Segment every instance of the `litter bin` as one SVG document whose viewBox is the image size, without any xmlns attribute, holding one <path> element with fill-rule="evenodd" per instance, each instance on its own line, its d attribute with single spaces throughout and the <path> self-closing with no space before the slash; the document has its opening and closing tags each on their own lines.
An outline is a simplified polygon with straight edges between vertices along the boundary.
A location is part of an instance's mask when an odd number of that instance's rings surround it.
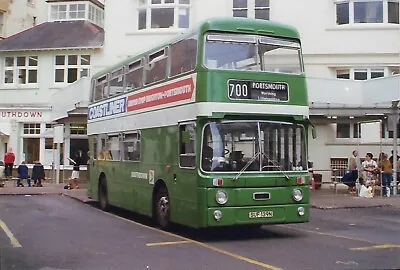
<svg viewBox="0 0 400 270">
<path fill-rule="evenodd" d="M 322 174 L 313 173 L 313 176 L 315 184 L 315 189 L 321 189 L 322 181 Z"/>
</svg>

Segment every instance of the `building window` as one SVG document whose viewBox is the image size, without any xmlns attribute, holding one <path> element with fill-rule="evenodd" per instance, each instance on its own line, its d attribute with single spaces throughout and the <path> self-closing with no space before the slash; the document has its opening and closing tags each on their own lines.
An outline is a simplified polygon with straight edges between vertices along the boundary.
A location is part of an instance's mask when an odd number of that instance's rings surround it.
<svg viewBox="0 0 400 270">
<path fill-rule="evenodd" d="M 87 133 L 87 125 L 85 124 L 71 124 L 70 127 L 70 134 L 73 135 L 86 135 Z"/>
<path fill-rule="evenodd" d="M 383 1 L 365 1 L 363 2 L 354 2 L 354 23 L 383 23 Z"/>
<path fill-rule="evenodd" d="M 348 169 L 348 158 L 331 158 L 330 160 L 330 164 L 332 172 L 331 179 L 333 181 L 340 181 L 344 174 Z"/>
<path fill-rule="evenodd" d="M 38 82 L 38 56 L 19 56 L 15 57 L 5 57 L 4 74 L 4 84 L 33 84 Z"/>
<path fill-rule="evenodd" d="M 399 24 L 399 18 L 400 20 L 399 11 L 399 2 L 393 1 L 388 1 L 388 23 L 397 24 Z"/>
<path fill-rule="evenodd" d="M 55 83 L 72 83 L 79 79 L 83 77 L 88 77 L 90 74 L 90 61 L 91 55 L 56 55 L 55 58 Z"/>
<path fill-rule="evenodd" d="M 67 5 L 65 4 L 57 4 L 55 5 L 51 5 L 51 9 L 50 20 L 54 20 L 52 21 L 59 20 L 66 20 L 67 18 Z"/>
<path fill-rule="evenodd" d="M 336 6 L 336 23 L 339 25 L 345 24 L 349 24 L 349 3 L 337 3 Z"/>
<path fill-rule="evenodd" d="M 361 138 L 361 125 L 360 123 L 357 123 L 353 124 L 353 138 Z"/>
<path fill-rule="evenodd" d="M 336 0 L 336 24 L 339 25 L 354 24 L 377 23 L 382 23 L 399 24 L 399 0 L 374 0 L 370 1 L 364 0 L 365 1 L 355 0 Z"/>
<path fill-rule="evenodd" d="M 233 17 L 242 17 L 246 18 L 248 15 L 248 0 L 233 0 Z"/>
<path fill-rule="evenodd" d="M 171 28 L 189 28 L 190 20 L 190 0 L 139 0 L 138 28 L 139 30 L 146 29 Z"/>
<path fill-rule="evenodd" d="M 350 124 L 340 124 L 338 123 L 336 127 L 336 138 L 350 138 Z"/>
<path fill-rule="evenodd" d="M 367 80 L 368 78 L 368 73 L 367 69 L 357 69 L 355 70 L 354 71 L 354 80 Z"/>
<path fill-rule="evenodd" d="M 85 19 L 86 4 L 70 4 L 69 7 L 69 12 L 68 12 L 70 20 L 71 19 Z"/>
<path fill-rule="evenodd" d="M 269 20 L 270 18 L 270 1 L 268 0 L 233 0 L 233 17 L 245 17 L 265 20 Z"/>
<path fill-rule="evenodd" d="M 384 70 L 382 69 L 371 69 L 370 75 L 371 77 L 371 79 L 384 77 Z"/>
<path fill-rule="evenodd" d="M 378 78 L 385 77 L 386 72 L 384 71 L 387 69 L 387 70 L 390 76 L 391 72 L 391 71 L 396 72 L 395 66 L 394 68 L 393 66 L 393 71 L 391 68 L 363 68 L 358 69 L 354 68 L 344 69 L 340 69 L 336 70 L 336 78 L 341 79 L 363 80 L 366 80 Z"/>
<path fill-rule="evenodd" d="M 339 79 L 350 79 L 350 70 L 346 69 L 348 70 L 337 70 L 337 72 L 335 73 L 337 73 L 336 77 Z"/>
<path fill-rule="evenodd" d="M 80 3 L 74 3 L 68 4 L 62 3 L 64 4 L 52 4 L 50 7 L 50 21 L 76 20 L 80 20 L 88 18 L 92 21 L 102 25 L 102 22 L 104 14 L 103 10 L 90 4 Z M 88 17 L 87 15 L 88 12 Z"/>
<path fill-rule="evenodd" d="M 255 19 L 258 19 L 269 20 L 270 16 L 270 11 L 269 13 L 270 7 L 270 5 L 269 0 L 255 0 Z"/>
<path fill-rule="evenodd" d="M 38 123 L 30 123 L 28 124 L 24 124 L 24 128 L 23 130 L 25 135 L 40 135 L 40 124 Z"/>
<path fill-rule="evenodd" d="M 104 11 L 95 5 L 89 4 L 88 9 L 88 20 L 98 25 L 103 26 L 104 24 Z"/>
<path fill-rule="evenodd" d="M 389 76 L 393 76 L 398 75 L 400 74 L 400 67 L 389 67 Z"/>
</svg>

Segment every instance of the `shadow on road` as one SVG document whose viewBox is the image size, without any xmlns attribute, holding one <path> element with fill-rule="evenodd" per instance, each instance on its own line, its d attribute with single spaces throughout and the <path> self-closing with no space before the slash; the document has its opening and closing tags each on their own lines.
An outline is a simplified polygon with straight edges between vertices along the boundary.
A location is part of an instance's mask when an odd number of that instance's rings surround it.
<svg viewBox="0 0 400 270">
<path fill-rule="evenodd" d="M 287 232 L 278 232 L 277 227 L 273 225 L 266 225 L 262 226 L 258 225 L 238 226 L 232 227 L 224 227 L 201 229 L 196 229 L 181 225 L 173 224 L 165 231 L 197 241 L 211 243 L 213 242 L 240 241 L 274 239 L 291 238 L 293 239 L 305 237 L 303 233 L 295 231 Z M 116 207 L 111 207 L 108 212 L 115 215 L 152 228 L 160 229 L 151 218 Z M 91 201 L 90 205 L 99 209 L 100 209 L 97 203 Z"/>
</svg>

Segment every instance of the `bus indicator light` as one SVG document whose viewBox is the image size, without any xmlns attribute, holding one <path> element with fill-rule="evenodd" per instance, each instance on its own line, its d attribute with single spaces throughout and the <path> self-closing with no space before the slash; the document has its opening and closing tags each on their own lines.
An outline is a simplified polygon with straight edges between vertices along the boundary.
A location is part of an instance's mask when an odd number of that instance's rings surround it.
<svg viewBox="0 0 400 270">
<path fill-rule="evenodd" d="M 305 184 L 305 180 L 304 177 L 298 177 L 296 183 L 297 181 L 298 186 L 299 185 Z"/>
<path fill-rule="evenodd" d="M 217 187 L 223 186 L 223 179 L 215 179 L 217 178 L 213 179 L 213 186 L 219 186 Z"/>
</svg>

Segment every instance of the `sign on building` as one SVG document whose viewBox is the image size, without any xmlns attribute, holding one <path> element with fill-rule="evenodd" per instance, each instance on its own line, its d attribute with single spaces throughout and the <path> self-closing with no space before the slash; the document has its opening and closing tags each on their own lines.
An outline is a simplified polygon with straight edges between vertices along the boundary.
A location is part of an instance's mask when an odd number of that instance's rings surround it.
<svg viewBox="0 0 400 270">
<path fill-rule="evenodd" d="M 363 143 L 380 143 L 381 141 L 381 129 L 382 127 L 380 119 L 379 121 L 363 122 L 360 123 L 361 131 L 360 142 Z"/>
</svg>

